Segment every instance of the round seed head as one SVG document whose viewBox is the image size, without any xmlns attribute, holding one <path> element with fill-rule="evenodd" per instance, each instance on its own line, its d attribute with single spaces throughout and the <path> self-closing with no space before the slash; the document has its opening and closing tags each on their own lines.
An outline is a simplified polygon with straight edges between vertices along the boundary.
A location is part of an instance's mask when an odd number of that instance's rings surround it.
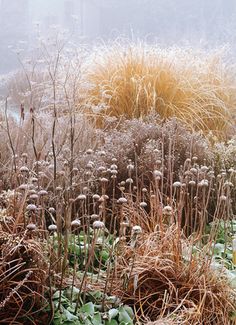
<svg viewBox="0 0 236 325">
<path fill-rule="evenodd" d="M 80 220 L 76 219 L 72 221 L 71 224 L 72 227 L 79 227 L 81 224 Z"/>
<path fill-rule="evenodd" d="M 26 226 L 27 230 L 32 231 L 34 231 L 36 229 L 36 225 L 32 223 L 31 223 Z"/>
<path fill-rule="evenodd" d="M 76 198 L 79 200 L 86 200 L 86 195 L 82 194 L 81 194 Z"/>
<path fill-rule="evenodd" d="M 134 234 L 138 234 L 142 233 L 142 228 L 140 226 L 136 225 L 137 226 L 133 226 L 132 229 L 132 233 Z"/>
<path fill-rule="evenodd" d="M 180 188 L 182 186 L 181 182 L 177 181 L 173 183 L 173 187 L 176 188 Z"/>
<path fill-rule="evenodd" d="M 93 229 L 104 229 L 105 228 L 105 224 L 101 221 L 97 221 L 99 220 L 93 222 Z"/>
<path fill-rule="evenodd" d="M 57 226 L 54 224 L 52 224 L 48 226 L 48 230 L 53 232 L 57 231 Z"/>
<path fill-rule="evenodd" d="M 164 207 L 163 210 L 163 215 L 170 216 L 172 213 L 172 207 L 168 205 Z"/>
<path fill-rule="evenodd" d="M 94 194 L 92 198 L 94 199 L 92 200 L 99 200 L 100 198 L 100 197 L 98 194 Z"/>
<path fill-rule="evenodd" d="M 117 201 L 118 203 L 123 204 L 127 203 L 127 199 L 123 197 L 120 197 Z"/>
<path fill-rule="evenodd" d="M 133 184 L 133 179 L 132 178 L 128 178 L 127 180 L 126 178 L 126 183 L 129 184 Z"/>
<path fill-rule="evenodd" d="M 28 173 L 29 171 L 28 167 L 24 166 L 23 165 L 20 169 L 20 172 L 23 173 Z"/>
<path fill-rule="evenodd" d="M 38 193 L 38 195 L 43 196 L 47 196 L 48 194 L 49 193 L 45 190 L 40 190 Z"/>
<path fill-rule="evenodd" d="M 50 207 L 48 210 L 51 214 L 55 214 L 56 212 L 55 208 L 54 207 Z"/>
<path fill-rule="evenodd" d="M 140 207 L 144 208 L 147 207 L 147 203 L 143 201 L 144 202 L 140 202 Z"/>
<path fill-rule="evenodd" d="M 36 205 L 32 204 L 28 204 L 30 205 L 27 205 L 26 210 L 29 211 L 36 211 L 37 209 Z"/>
</svg>

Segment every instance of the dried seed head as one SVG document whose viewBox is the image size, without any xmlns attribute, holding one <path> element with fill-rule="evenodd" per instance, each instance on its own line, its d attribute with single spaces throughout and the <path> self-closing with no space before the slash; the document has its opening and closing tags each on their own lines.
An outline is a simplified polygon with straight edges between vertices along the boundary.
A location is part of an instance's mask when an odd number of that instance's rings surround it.
<svg viewBox="0 0 236 325">
<path fill-rule="evenodd" d="M 197 183 L 193 180 L 189 181 L 189 183 L 190 186 L 195 186 L 196 184 Z"/>
<path fill-rule="evenodd" d="M 123 197 L 120 197 L 117 201 L 117 203 L 123 204 L 127 203 L 127 199 Z"/>
<path fill-rule="evenodd" d="M 32 231 L 34 231 L 36 229 L 36 225 L 32 223 L 31 223 L 26 226 L 27 230 Z"/>
<path fill-rule="evenodd" d="M 86 195 L 85 194 L 82 194 L 78 195 L 77 199 L 83 201 L 81 200 L 86 200 Z"/>
<path fill-rule="evenodd" d="M 126 178 L 126 183 L 131 184 L 133 184 L 133 179 L 132 178 L 128 178 L 127 180 Z"/>
<path fill-rule="evenodd" d="M 197 168 L 193 167 L 191 169 L 190 167 L 190 172 L 193 174 L 197 174 L 198 172 Z"/>
<path fill-rule="evenodd" d="M 59 192 L 60 192 L 64 189 L 60 186 L 58 186 L 57 188 L 56 186 L 56 191 Z"/>
<path fill-rule="evenodd" d="M 172 214 L 172 210 L 173 211 L 171 206 L 168 205 L 164 207 L 163 210 L 163 215 L 170 216 Z"/>
<path fill-rule="evenodd" d="M 112 164 L 110 167 L 111 170 L 115 170 L 119 167 L 115 164 Z"/>
<path fill-rule="evenodd" d="M 28 167 L 24 166 L 23 165 L 20 169 L 20 172 L 23 173 L 28 173 L 29 171 Z"/>
<path fill-rule="evenodd" d="M 80 220 L 76 219 L 71 222 L 71 226 L 77 228 L 75 227 L 79 227 L 81 224 Z"/>
<path fill-rule="evenodd" d="M 143 201 L 144 202 L 140 202 L 140 207 L 144 208 L 147 207 L 147 203 Z"/>
<path fill-rule="evenodd" d="M 95 200 L 99 200 L 100 198 L 101 197 L 97 194 L 95 194 L 91 197 Z"/>
<path fill-rule="evenodd" d="M 137 226 L 133 226 L 132 229 L 132 233 L 134 234 L 138 234 L 142 233 L 142 228 L 140 226 L 136 225 Z"/>
<path fill-rule="evenodd" d="M 48 194 L 49 193 L 45 190 L 40 190 L 38 193 L 38 195 L 43 196 L 47 196 Z"/>
<path fill-rule="evenodd" d="M 105 183 L 103 184 L 108 183 L 108 179 L 103 177 L 103 178 L 100 179 L 101 183 Z"/>
<path fill-rule="evenodd" d="M 204 165 L 205 166 L 201 166 L 200 170 L 204 173 L 208 171 L 208 167 Z"/>
<path fill-rule="evenodd" d="M 30 198 L 28 199 L 37 200 L 39 196 L 36 194 L 32 194 L 28 197 Z"/>
<path fill-rule="evenodd" d="M 88 149 L 86 152 L 87 155 L 91 155 L 93 153 L 93 149 Z"/>
<path fill-rule="evenodd" d="M 134 170 L 134 165 L 133 164 L 129 164 L 127 167 L 127 170 L 130 171 Z"/>
<path fill-rule="evenodd" d="M 199 187 L 208 187 L 209 183 L 207 179 L 202 179 L 204 180 L 201 180 L 198 184 Z"/>
<path fill-rule="evenodd" d="M 182 186 L 181 182 L 177 181 L 173 183 L 173 187 L 176 188 L 180 188 Z"/>
<path fill-rule="evenodd" d="M 104 229 L 105 228 L 105 224 L 101 221 L 97 221 L 99 220 L 93 222 L 93 229 Z"/>
<path fill-rule="evenodd" d="M 154 170 L 153 172 L 153 176 L 156 178 L 161 178 L 162 176 L 162 172 L 158 170 Z"/>
<path fill-rule="evenodd" d="M 17 188 L 20 190 L 25 191 L 29 189 L 29 185 L 27 184 L 22 184 Z"/>
<path fill-rule="evenodd" d="M 32 204 L 28 204 L 30 205 L 27 205 L 26 210 L 29 211 L 36 211 L 37 209 L 36 205 Z"/>
<path fill-rule="evenodd" d="M 224 202 L 228 199 L 227 198 L 225 195 L 221 195 L 220 197 L 220 201 L 223 202 Z"/>
<path fill-rule="evenodd" d="M 54 207 L 50 207 L 48 210 L 51 214 L 55 214 L 56 212 L 55 208 Z"/>
<path fill-rule="evenodd" d="M 48 230 L 53 232 L 57 231 L 57 226 L 54 224 L 52 224 L 48 226 Z"/>
<path fill-rule="evenodd" d="M 97 214 L 93 214 L 90 216 L 91 220 L 95 220 L 94 221 L 99 219 L 99 215 Z"/>
</svg>

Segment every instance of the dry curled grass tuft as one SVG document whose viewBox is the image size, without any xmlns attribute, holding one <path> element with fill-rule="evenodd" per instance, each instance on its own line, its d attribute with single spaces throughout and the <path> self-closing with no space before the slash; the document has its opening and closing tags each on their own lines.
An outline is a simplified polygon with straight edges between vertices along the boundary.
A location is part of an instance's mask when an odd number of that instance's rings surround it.
<svg viewBox="0 0 236 325">
<path fill-rule="evenodd" d="M 88 92 L 87 101 L 94 106 L 96 111 L 100 114 L 119 118 L 123 116 L 128 119 L 137 118 L 142 118 L 155 110 L 163 119 L 174 117 L 178 118 L 191 128 L 207 132 L 212 131 L 215 135 L 223 137 L 232 125 L 232 115 L 235 111 L 236 98 L 235 93 L 236 83 L 232 73 L 216 54 L 196 53 L 189 50 L 176 49 L 162 50 L 158 48 L 145 45 L 146 44 L 125 46 L 116 44 L 111 47 L 103 48 L 96 52 L 89 66 L 86 77 L 86 85 L 88 82 L 91 88 Z"/>
<path fill-rule="evenodd" d="M 23 235 L 11 235 L 2 232 L 0 235 L 0 249 L 1 253 L 0 258 L 0 324 L 36 324 L 35 321 L 37 318 L 37 324 L 42 324 L 45 314 L 42 309 L 46 306 L 46 300 L 44 297 L 45 285 L 47 274 L 47 266 L 45 258 L 42 254 L 42 248 L 39 243 L 29 238 L 26 231 Z"/>
<path fill-rule="evenodd" d="M 208 260 L 204 257 L 191 255 L 191 248 L 186 256 L 186 249 L 179 238 L 178 232 L 174 227 L 170 227 L 165 233 L 151 233 L 140 238 L 135 249 L 128 246 L 124 248 L 122 256 L 118 258 L 117 274 L 114 293 L 122 298 L 123 302 L 134 305 L 135 309 L 140 321 L 147 319 L 154 321 L 161 319 L 168 316 L 168 320 L 173 320 L 175 324 L 231 324 L 229 313 L 234 309 L 235 303 L 235 294 L 229 286 L 223 276 L 210 268 Z"/>
</svg>

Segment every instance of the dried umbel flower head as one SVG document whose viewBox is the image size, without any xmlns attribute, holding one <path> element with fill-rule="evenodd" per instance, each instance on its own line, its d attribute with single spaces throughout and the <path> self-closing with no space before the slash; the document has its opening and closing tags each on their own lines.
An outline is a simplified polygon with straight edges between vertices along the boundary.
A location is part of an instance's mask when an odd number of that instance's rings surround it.
<svg viewBox="0 0 236 325">
<path fill-rule="evenodd" d="M 32 200 L 37 200 L 39 196 L 36 194 L 32 194 L 28 197 Z"/>
<path fill-rule="evenodd" d="M 27 191 L 29 189 L 29 185 L 27 184 L 22 184 L 17 188 L 22 191 Z"/>
<path fill-rule="evenodd" d="M 200 170 L 204 173 L 206 173 L 207 172 L 209 168 L 206 166 L 201 166 Z"/>
<path fill-rule="evenodd" d="M 52 232 L 58 231 L 57 230 L 57 226 L 54 224 L 52 224 L 48 226 L 48 230 Z"/>
<path fill-rule="evenodd" d="M 93 153 L 93 149 L 87 149 L 86 153 L 87 155 L 91 155 Z"/>
<path fill-rule="evenodd" d="M 158 170 L 154 170 L 153 172 L 153 176 L 157 179 L 161 179 L 162 175 L 162 172 Z"/>
<path fill-rule="evenodd" d="M 132 178 L 128 178 L 127 180 L 126 178 L 126 183 L 129 184 L 133 184 L 133 179 Z"/>
<path fill-rule="evenodd" d="M 105 228 L 105 224 L 101 221 L 94 221 L 93 224 L 93 229 L 104 229 Z"/>
<path fill-rule="evenodd" d="M 190 180 L 188 184 L 191 186 L 195 186 L 196 184 L 197 183 L 193 180 L 191 180 L 191 182 Z"/>
</svg>

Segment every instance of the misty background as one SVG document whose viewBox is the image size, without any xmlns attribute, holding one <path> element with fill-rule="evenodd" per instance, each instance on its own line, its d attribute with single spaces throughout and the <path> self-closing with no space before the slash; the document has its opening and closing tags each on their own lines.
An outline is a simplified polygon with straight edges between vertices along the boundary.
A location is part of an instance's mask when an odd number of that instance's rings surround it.
<svg viewBox="0 0 236 325">
<path fill-rule="evenodd" d="M 225 44 L 229 44 L 233 52 L 236 48 L 236 0 L 230 0 L 133 0 L 0 0 L 0 74 L 6 73 L 18 67 L 17 53 L 21 52 L 23 56 L 35 46 L 39 37 L 47 37 L 51 29 L 58 30 L 65 30 L 69 39 L 76 43 L 84 42 L 90 44 L 115 39 L 119 37 L 125 37 L 132 40 L 141 39 L 151 42 L 157 42 L 163 46 L 188 44 L 192 46 L 215 47 Z"/>
</svg>

